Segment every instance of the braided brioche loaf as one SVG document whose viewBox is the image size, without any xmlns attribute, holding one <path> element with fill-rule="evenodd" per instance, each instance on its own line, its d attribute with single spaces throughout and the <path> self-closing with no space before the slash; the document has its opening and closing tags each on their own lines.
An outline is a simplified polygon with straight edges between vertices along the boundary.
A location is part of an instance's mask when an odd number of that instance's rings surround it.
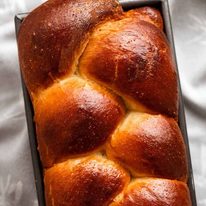
<svg viewBox="0 0 206 206">
<path fill-rule="evenodd" d="M 187 164 L 185 147 L 181 133 L 176 121 L 178 113 L 178 93 L 175 69 L 169 45 L 163 31 L 163 23 L 161 15 L 156 9 L 145 7 L 124 12 L 118 2 L 114 0 L 49 0 L 29 14 L 23 22 L 18 35 L 18 42 L 20 65 L 24 79 L 32 101 L 34 109 L 38 146 L 44 171 L 45 195 L 47 206 L 161 206 L 190 206 L 191 202 L 187 185 Z"/>
</svg>

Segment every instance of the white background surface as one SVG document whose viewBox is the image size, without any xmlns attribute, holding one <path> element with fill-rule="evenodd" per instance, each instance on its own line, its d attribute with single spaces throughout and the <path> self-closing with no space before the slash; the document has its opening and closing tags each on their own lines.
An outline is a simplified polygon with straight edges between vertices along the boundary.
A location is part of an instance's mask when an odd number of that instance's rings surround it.
<svg viewBox="0 0 206 206">
<path fill-rule="evenodd" d="M 44 0 L 0 0 L 0 206 L 37 206 L 35 189 L 28 137 L 24 109 L 23 99 L 20 81 L 17 52 L 15 37 L 13 17 L 17 13 L 31 11 L 36 6 L 40 4 Z M 195 177 L 196 190 L 197 192 L 198 206 L 206 206 L 206 0 L 169 0 L 170 4 L 177 56 L 183 92 L 186 102 L 186 112 L 192 159 Z"/>
</svg>

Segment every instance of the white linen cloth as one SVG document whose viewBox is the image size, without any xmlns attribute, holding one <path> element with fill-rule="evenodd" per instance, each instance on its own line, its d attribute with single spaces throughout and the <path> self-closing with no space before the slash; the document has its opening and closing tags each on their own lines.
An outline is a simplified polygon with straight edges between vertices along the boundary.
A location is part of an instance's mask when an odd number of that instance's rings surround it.
<svg viewBox="0 0 206 206">
<path fill-rule="evenodd" d="M 14 25 L 14 15 L 21 12 L 28 12 L 44 1 L 42 0 L 1 0 L 0 3 L 0 206 L 38 206 L 36 195 L 31 158 L 24 107 L 18 62 Z M 206 0 L 169 0 L 172 18 L 176 50 L 182 87 L 186 105 L 186 113 L 193 167 L 194 169 L 198 206 L 206 206 Z"/>
</svg>

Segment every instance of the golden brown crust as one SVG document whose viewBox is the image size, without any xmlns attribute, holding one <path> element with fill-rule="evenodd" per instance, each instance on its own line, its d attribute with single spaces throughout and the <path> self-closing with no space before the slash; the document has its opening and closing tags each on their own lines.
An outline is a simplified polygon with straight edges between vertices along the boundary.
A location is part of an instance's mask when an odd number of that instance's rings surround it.
<svg viewBox="0 0 206 206">
<path fill-rule="evenodd" d="M 31 12 L 23 22 L 19 32 L 18 41 L 20 64 L 24 79 L 30 94 L 34 108 L 38 145 L 44 169 L 45 194 L 47 206 L 167 206 L 191 206 L 188 189 L 185 183 L 170 179 L 187 180 L 187 164 L 184 143 L 179 129 L 175 120 L 159 114 L 163 114 L 177 119 L 178 113 L 178 95 L 176 74 L 170 48 L 163 32 L 163 21 L 159 11 L 149 7 L 138 8 L 127 12 L 122 12 L 122 8 L 116 0 L 50 0 Z M 126 168 L 131 172 L 132 182 L 128 187 L 130 177 L 120 165 Z M 155 177 L 151 178 L 138 179 L 139 176 Z M 125 107 L 120 97 L 124 100 L 127 109 L 125 113 Z M 169 178 L 167 179 L 157 179 L 156 177 Z M 101 87 L 98 83 L 106 88 Z"/>
<path fill-rule="evenodd" d="M 163 30 L 163 21 L 161 15 L 159 11 L 153 8 L 149 7 L 141 7 L 141 8 L 130 10 L 129 11 L 124 13 L 124 18 L 126 17 L 131 19 L 132 18 L 138 19 L 139 21 L 143 21 L 148 22 L 154 25 L 161 30 Z"/>
<path fill-rule="evenodd" d="M 129 177 L 125 171 L 118 165 L 108 160 L 98 156 L 92 156 L 84 159 L 80 159 L 70 160 L 66 162 L 56 165 L 50 169 L 46 170 L 44 179 L 45 185 L 46 200 L 47 206 L 106 206 L 111 203 L 115 196 L 120 193 L 123 189 L 129 182 Z"/>
<path fill-rule="evenodd" d="M 130 113 L 124 120 L 112 136 L 111 140 L 107 148 L 107 153 L 110 158 L 117 160 L 127 168 L 131 170 L 133 175 L 139 177 L 144 176 L 162 177 L 170 179 L 178 179 L 183 181 L 187 181 L 187 169 L 186 152 L 182 136 L 179 128 L 175 120 L 165 117 L 161 115 L 152 115 L 136 113 Z"/>
<path fill-rule="evenodd" d="M 122 13 L 122 10 L 118 3 L 114 0 L 107 0 L 106 4 L 104 0 L 95 0 L 95 5 L 93 0 L 49 0 L 30 13 L 23 22 L 20 29 L 18 37 L 19 56 L 21 69 L 26 83 L 30 93 L 36 92 L 43 87 L 44 88 L 53 83 L 54 79 L 67 75 L 73 72 L 75 64 L 76 64 L 84 46 L 88 38 L 88 34 L 92 31 L 95 25 L 100 23 L 103 19 L 112 17 Z"/>
<path fill-rule="evenodd" d="M 124 18 L 121 20 L 109 22 L 99 26 L 92 35 L 88 44 L 80 60 L 80 70 L 81 74 L 90 79 L 97 81 L 105 86 L 113 89 L 118 93 L 123 96 L 125 101 L 130 100 L 134 103 L 145 105 L 150 110 L 152 110 L 158 113 L 162 113 L 172 117 L 177 118 L 177 102 L 178 96 L 176 74 L 174 64 L 171 57 L 171 53 L 169 45 L 162 31 L 152 24 L 144 21 L 141 21 L 137 18 Z"/>
<path fill-rule="evenodd" d="M 155 179 L 155 178 L 150 179 L 144 178 L 146 179 L 141 179 L 137 180 L 129 185 L 129 186 L 123 193 L 121 200 L 115 202 L 110 206 L 192 206 L 192 204 L 190 198 L 189 190 L 186 184 L 182 182 L 174 180 L 159 179 Z"/>
<path fill-rule="evenodd" d="M 111 94 L 104 89 L 95 84 L 87 82 L 77 77 L 70 77 L 67 81 L 53 85 L 53 86 L 41 93 L 35 103 L 35 117 L 39 147 L 39 149 L 44 167 L 50 167 L 54 163 L 65 160 L 70 157 L 85 154 L 94 151 L 102 146 L 113 132 L 117 125 L 124 115 L 124 108 L 115 96 Z"/>
</svg>

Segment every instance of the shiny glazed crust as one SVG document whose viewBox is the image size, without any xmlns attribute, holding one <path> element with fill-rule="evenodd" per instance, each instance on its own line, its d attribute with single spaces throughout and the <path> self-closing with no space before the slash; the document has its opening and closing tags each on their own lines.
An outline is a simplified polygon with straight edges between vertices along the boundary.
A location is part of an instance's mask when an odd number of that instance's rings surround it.
<svg viewBox="0 0 206 206">
<path fill-rule="evenodd" d="M 152 24 L 144 21 L 141 14 L 139 18 L 139 13 L 134 10 L 127 13 L 126 18 L 112 22 L 107 22 L 99 26 L 92 35 L 88 44 L 80 60 L 80 70 L 81 74 L 98 82 L 103 85 L 112 89 L 122 96 L 127 103 L 137 105 L 136 109 L 148 112 L 152 111 L 168 115 L 175 118 L 177 117 L 177 86 L 176 75 L 173 60 L 172 62 L 170 47 L 162 31 Z M 139 104 L 144 105 L 143 109 L 139 107 Z"/>
<path fill-rule="evenodd" d="M 115 18 L 115 16 L 122 13 L 122 9 L 116 1 L 112 0 L 107 0 L 106 5 L 104 0 L 92 0 L 88 0 L 84 1 L 80 0 L 49 0 L 33 11 L 29 15 L 23 22 L 18 36 L 20 65 L 23 73 L 23 76 L 29 90 L 30 94 L 38 92 L 40 90 L 45 88 L 49 85 L 53 84 L 53 80 L 63 77 L 72 73 L 76 68 L 77 60 L 81 53 L 85 43 L 87 40 L 89 35 L 95 26 L 105 19 Z"/>
<path fill-rule="evenodd" d="M 124 115 L 124 108 L 119 99 L 94 83 L 89 82 L 77 77 L 71 77 L 66 81 L 59 84 L 55 84 L 51 87 L 41 93 L 35 103 L 35 118 L 38 138 L 39 140 L 39 150 L 41 154 L 43 166 L 46 167 L 50 167 L 54 164 L 72 157 L 82 155 L 82 154 L 95 151 L 101 148 L 111 135 Z"/>
<path fill-rule="evenodd" d="M 141 206 L 191 206 L 191 201 L 186 183 L 188 174 L 185 146 L 180 130 L 176 122 L 178 115 L 178 93 L 175 69 L 169 44 L 163 32 L 163 20 L 158 10 L 148 7 L 140 8 L 124 12 L 118 2 L 114 0 L 49 0 L 29 14 L 23 22 L 18 35 L 18 45 L 21 70 L 34 107 L 34 119 L 36 126 L 38 148 L 44 171 L 45 198 L 47 206 Z"/>
<path fill-rule="evenodd" d="M 128 187 L 119 198 L 119 200 L 115 201 L 109 206 L 165 206 L 186 206 L 191 205 L 190 201 L 189 192 L 186 184 L 185 183 L 174 180 L 158 179 L 152 178 L 154 179 L 150 179 L 144 178 L 146 179 L 141 179 L 137 180 L 129 185 Z"/>
<path fill-rule="evenodd" d="M 129 181 L 129 177 L 127 173 L 118 165 L 102 157 L 98 156 L 92 156 L 90 157 L 84 158 L 76 160 L 69 160 L 63 163 L 57 165 L 47 170 L 45 174 L 45 186 L 46 198 L 47 206 L 59 205 L 76 206 L 97 206 L 101 205 L 105 206 L 111 203 L 115 196 L 127 185 Z"/>
<path fill-rule="evenodd" d="M 132 112 L 124 119 L 122 123 L 115 132 L 112 136 L 107 148 L 107 153 L 110 158 L 118 161 L 131 171 L 132 174 L 137 177 L 150 177 L 148 176 L 163 177 L 169 179 L 178 179 L 183 181 L 187 181 L 187 170 L 186 153 L 183 140 L 177 124 L 174 119 L 168 118 L 164 116 L 160 115 L 153 115 L 143 114 Z"/>
</svg>

